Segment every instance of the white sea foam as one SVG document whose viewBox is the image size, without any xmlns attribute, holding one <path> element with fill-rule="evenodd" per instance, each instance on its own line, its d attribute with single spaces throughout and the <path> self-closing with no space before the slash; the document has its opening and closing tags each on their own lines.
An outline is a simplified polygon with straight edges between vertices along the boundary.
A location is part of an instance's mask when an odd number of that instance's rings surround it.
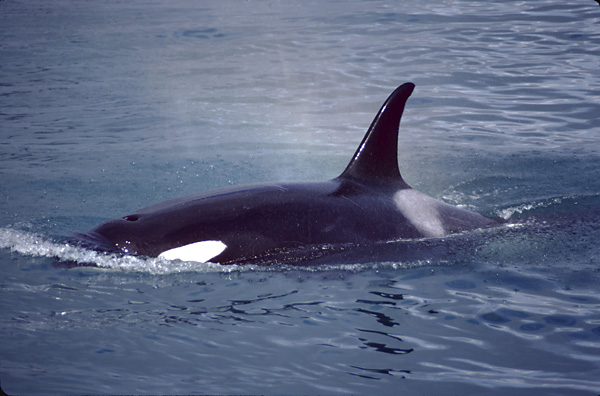
<svg viewBox="0 0 600 396">
<path fill-rule="evenodd" d="M 433 264 L 429 260 L 405 262 L 386 262 L 362 264 L 327 264 L 311 266 L 277 265 L 262 266 L 249 264 L 241 265 L 222 265 L 217 263 L 174 260 L 169 260 L 163 257 L 154 258 L 99 252 L 65 242 L 56 241 L 46 237 L 33 233 L 12 228 L 0 228 L 0 249 L 8 249 L 16 253 L 29 256 L 55 258 L 60 263 L 71 263 L 75 266 L 82 265 L 92 266 L 102 270 L 106 269 L 133 272 L 140 272 L 155 275 L 161 275 L 188 272 L 213 273 L 230 273 L 256 271 L 266 272 L 277 271 L 301 271 L 308 272 L 341 271 L 355 273 L 367 270 L 392 269 L 405 269 Z"/>
<path fill-rule="evenodd" d="M 0 228 L 0 248 L 9 250 L 25 255 L 41 257 L 53 257 L 62 262 L 71 262 L 83 265 L 92 265 L 102 268 L 129 271 L 144 272 L 152 274 L 166 274 L 190 271 L 211 272 L 227 272 L 237 269 L 238 266 L 223 266 L 219 264 L 177 261 L 172 261 L 162 258 L 153 258 L 114 254 L 99 252 L 64 242 L 58 242 L 33 233 L 7 228 Z"/>
<path fill-rule="evenodd" d="M 509 219 L 516 214 L 522 214 L 536 210 L 550 207 L 554 205 L 560 204 L 566 199 L 562 197 L 555 197 L 549 199 L 536 202 L 520 204 L 521 205 L 512 206 L 498 211 L 498 215 L 505 220 Z"/>
</svg>

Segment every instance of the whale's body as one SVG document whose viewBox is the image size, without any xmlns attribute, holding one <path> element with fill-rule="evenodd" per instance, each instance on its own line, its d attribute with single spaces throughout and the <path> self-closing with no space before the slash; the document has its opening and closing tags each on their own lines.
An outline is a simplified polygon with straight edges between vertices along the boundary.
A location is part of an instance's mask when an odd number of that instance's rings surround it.
<svg viewBox="0 0 600 396">
<path fill-rule="evenodd" d="M 382 106 L 345 171 L 337 178 L 325 182 L 270 183 L 239 186 L 214 190 L 166 201 L 137 211 L 122 218 L 103 223 L 86 234 L 77 234 L 79 240 L 96 249 L 155 257 L 227 264 L 234 263 L 282 263 L 289 262 L 306 264 L 315 253 L 325 251 L 336 246 L 361 245 L 404 239 L 442 237 L 453 233 L 498 225 L 501 221 L 443 203 L 411 188 L 400 176 L 397 159 L 398 129 L 404 106 L 415 86 L 407 82 L 396 89 Z"/>
</svg>

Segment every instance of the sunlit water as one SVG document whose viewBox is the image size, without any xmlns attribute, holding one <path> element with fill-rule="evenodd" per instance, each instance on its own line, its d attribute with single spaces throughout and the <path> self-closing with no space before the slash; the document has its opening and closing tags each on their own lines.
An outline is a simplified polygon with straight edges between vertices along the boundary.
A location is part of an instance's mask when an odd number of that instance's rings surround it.
<svg viewBox="0 0 600 396">
<path fill-rule="evenodd" d="M 430 1 L 396 6 L 378 1 L 259 2 L 129 1 L 125 2 L 21 1 L 0 1 L 0 266 L 0 383 L 8 394 L 524 394 L 600 394 L 600 374 L 600 122 L 600 8 L 594 0 L 521 2 Z M 270 180 L 323 180 L 337 176 L 345 167 L 380 105 L 396 86 L 409 80 L 417 84 L 401 125 L 399 162 L 404 179 L 415 188 L 446 202 L 509 220 L 509 225 L 441 240 L 414 242 L 420 253 L 413 258 L 399 257 L 393 243 L 374 248 L 372 262 L 356 264 L 349 255 L 343 264 L 296 267 L 224 266 L 100 254 L 65 244 L 64 237 L 161 200 L 222 186 Z M 65 268 L 60 262 L 94 262 L 101 268 Z"/>
</svg>

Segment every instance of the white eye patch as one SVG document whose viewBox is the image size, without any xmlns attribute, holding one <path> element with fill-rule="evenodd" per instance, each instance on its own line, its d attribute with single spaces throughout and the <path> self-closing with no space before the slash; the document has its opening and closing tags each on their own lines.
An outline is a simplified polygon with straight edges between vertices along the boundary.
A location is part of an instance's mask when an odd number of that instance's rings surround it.
<svg viewBox="0 0 600 396">
<path fill-rule="evenodd" d="M 165 251 L 158 256 L 170 260 L 174 260 L 178 259 L 184 261 L 192 261 L 205 263 L 222 253 L 227 247 L 222 241 L 207 240 L 209 241 L 202 241 L 182 246 Z"/>
</svg>

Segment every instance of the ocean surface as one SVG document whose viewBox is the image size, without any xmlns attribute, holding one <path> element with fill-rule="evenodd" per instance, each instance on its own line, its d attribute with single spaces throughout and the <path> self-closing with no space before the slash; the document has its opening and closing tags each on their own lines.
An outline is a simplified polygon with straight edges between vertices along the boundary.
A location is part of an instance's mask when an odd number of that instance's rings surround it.
<svg viewBox="0 0 600 396">
<path fill-rule="evenodd" d="M 9 395 L 88 394 L 168 394 L 599 395 L 600 389 L 600 6 L 594 0 L 478 1 L 276 1 L 129 1 L 2 0 L 0 12 L 0 385 Z M 445 202 L 508 220 L 509 226 L 469 233 L 456 240 L 428 241 L 433 248 L 413 260 L 396 256 L 392 245 L 382 245 L 370 262 L 307 266 L 226 266 L 96 254 L 63 242 L 71 233 L 88 231 L 101 222 L 166 199 L 220 187 L 263 181 L 331 179 L 343 171 L 383 101 L 399 85 L 408 81 L 417 84 L 399 129 L 399 164 L 404 179 L 415 188 Z M 63 266 L 66 261 L 95 262 L 100 268 Z"/>
</svg>

